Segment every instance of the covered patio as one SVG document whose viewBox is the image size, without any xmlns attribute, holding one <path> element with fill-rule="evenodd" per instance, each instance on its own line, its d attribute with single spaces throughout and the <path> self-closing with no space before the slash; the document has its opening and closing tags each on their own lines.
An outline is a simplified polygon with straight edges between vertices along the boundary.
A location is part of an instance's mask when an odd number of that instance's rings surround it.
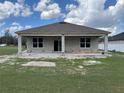
<svg viewBox="0 0 124 93">
<path fill-rule="evenodd" d="M 108 46 L 108 36 L 103 36 L 104 40 L 104 51 L 99 51 L 97 48 L 98 42 L 94 42 L 100 40 L 100 36 L 67 36 L 61 35 L 63 36 L 19 36 L 18 39 L 18 54 L 26 54 L 26 53 L 30 55 L 43 54 L 44 54 L 48 56 L 53 55 L 59 55 L 59 57 L 64 55 L 68 56 L 66 55 L 77 55 L 77 56 L 81 55 L 85 56 L 88 55 L 92 56 L 93 55 L 100 55 L 104 52 L 106 54 L 108 50 L 107 48 Z M 78 43 L 76 39 L 79 39 L 81 37 L 86 37 L 90 38 L 90 42 L 89 47 L 80 48 L 77 46 L 81 44 L 80 43 L 79 41 Z M 33 38 L 37 38 L 35 37 L 41 37 L 45 39 L 43 43 L 44 43 L 43 47 L 39 48 L 39 47 L 34 48 L 33 42 Z M 22 51 L 22 38 L 25 37 L 26 39 L 26 47 L 27 45 L 26 51 Z M 46 42 L 48 43 L 45 43 L 45 41 L 46 39 L 47 40 Z M 74 47 L 69 47 L 72 46 Z M 70 37 L 70 41 L 69 39 Z"/>
</svg>

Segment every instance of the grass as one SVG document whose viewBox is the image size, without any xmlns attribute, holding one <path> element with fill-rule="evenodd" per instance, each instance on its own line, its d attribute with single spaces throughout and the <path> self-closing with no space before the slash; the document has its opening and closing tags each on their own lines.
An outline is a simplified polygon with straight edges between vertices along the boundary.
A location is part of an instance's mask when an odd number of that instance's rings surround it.
<svg viewBox="0 0 124 93">
<path fill-rule="evenodd" d="M 6 47 L 0 47 L 0 55 L 7 55 L 16 54 L 17 52 L 17 47 L 15 46 L 16 47 L 11 46 L 13 47 L 8 46 Z"/>
<path fill-rule="evenodd" d="M 69 60 L 60 58 L 56 59 L 36 59 L 39 60 L 44 60 L 48 61 L 55 62 L 57 66 L 54 68 L 45 68 L 27 67 L 22 67 L 21 64 L 26 63 L 30 61 L 37 60 L 35 59 L 22 59 L 18 58 L 12 59 L 8 63 L 0 64 L 0 93 L 124 93 L 124 53 L 113 53 L 112 52 L 113 56 L 105 59 L 81 59 Z M 83 64 L 82 63 L 86 60 L 97 60 L 103 62 L 100 65 L 86 66 L 85 65 L 83 69 L 78 69 L 78 66 Z M 81 72 L 85 69 L 86 74 L 82 76 Z M 13 64 L 15 65 L 8 64 L 11 62 L 15 63 Z"/>
<path fill-rule="evenodd" d="M 0 47 L 0 55 L 9 55 L 16 54 L 18 50 L 18 47 L 16 46 L 8 46 L 4 47 Z M 22 50 L 25 50 L 24 46 L 23 45 Z"/>
</svg>

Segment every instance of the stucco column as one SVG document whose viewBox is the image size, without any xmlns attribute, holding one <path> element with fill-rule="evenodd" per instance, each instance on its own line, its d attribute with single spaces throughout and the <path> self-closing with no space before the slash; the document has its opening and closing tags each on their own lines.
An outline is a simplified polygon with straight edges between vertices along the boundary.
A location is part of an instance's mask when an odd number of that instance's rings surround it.
<svg viewBox="0 0 124 93">
<path fill-rule="evenodd" d="M 22 36 L 18 35 L 18 53 L 19 55 L 22 51 Z"/>
<path fill-rule="evenodd" d="M 104 38 L 104 51 L 105 53 L 108 52 L 108 35 L 105 35 Z"/>
<path fill-rule="evenodd" d="M 61 36 L 62 46 L 62 53 L 65 53 L 65 36 L 63 35 Z"/>
<path fill-rule="evenodd" d="M 30 48 L 30 37 L 26 37 L 26 42 L 27 52 L 31 51 L 30 50 L 29 46 Z"/>
</svg>

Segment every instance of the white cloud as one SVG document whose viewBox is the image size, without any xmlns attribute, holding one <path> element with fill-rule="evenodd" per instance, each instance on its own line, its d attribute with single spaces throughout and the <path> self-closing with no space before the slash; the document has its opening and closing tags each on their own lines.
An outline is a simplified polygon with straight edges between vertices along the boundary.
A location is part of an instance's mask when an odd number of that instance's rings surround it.
<svg viewBox="0 0 124 93">
<path fill-rule="evenodd" d="M 1 27 L 6 24 L 4 23 L 6 22 L 1 22 L 3 23 L 0 23 L 0 27 Z"/>
<path fill-rule="evenodd" d="M 118 30 L 118 27 L 116 25 L 115 27 L 114 26 L 110 27 L 99 28 L 97 28 L 105 31 L 108 31 L 113 32 L 109 35 L 112 36 L 114 35 L 117 34 Z"/>
<path fill-rule="evenodd" d="M 21 15 L 25 17 L 29 16 L 34 13 L 32 12 L 31 12 L 29 7 L 24 7 L 22 10 L 22 11 Z"/>
<path fill-rule="evenodd" d="M 32 12 L 29 6 L 24 4 L 24 0 L 17 0 L 17 3 L 15 3 L 15 13 L 14 11 L 15 16 L 16 16 L 20 15 L 24 17 L 29 16 L 34 13 Z"/>
<path fill-rule="evenodd" d="M 104 7 L 104 3 L 107 1 L 105 0 L 78 0 L 76 1 L 80 4 L 79 5 L 76 9 L 71 10 L 67 15 L 65 19 L 65 21 L 73 23 L 77 23 L 77 24 L 89 26 L 97 28 L 105 28 L 103 29 L 111 28 L 115 28 L 116 26 L 116 29 L 118 25 L 121 21 L 122 16 L 124 16 L 124 0 L 117 0 L 117 2 L 115 6 L 111 6 L 107 9 L 105 11 Z M 110 30 L 112 29 L 107 29 Z"/>
<path fill-rule="evenodd" d="M 35 9 L 33 10 L 40 11 L 40 12 L 46 10 L 47 8 L 47 6 L 50 2 L 50 0 L 40 0 L 40 3 L 39 1 Z"/>
<path fill-rule="evenodd" d="M 14 6 L 13 3 L 12 3 L 8 1 L 3 2 L 5 3 L 0 3 L 0 20 L 1 20 L 8 17 L 12 14 L 13 14 L 14 10 Z"/>
<path fill-rule="evenodd" d="M 54 18 L 60 16 L 60 14 L 61 12 L 59 7 L 58 4 L 55 3 L 50 5 L 46 8 L 48 9 L 44 11 L 41 13 L 41 18 L 45 19 Z"/>
<path fill-rule="evenodd" d="M 31 10 L 29 6 L 24 4 L 24 0 L 18 0 L 18 2 L 14 3 L 13 3 L 9 1 L 5 1 L 2 3 L 0 3 L 0 21 L 5 19 L 11 16 L 11 15 L 18 16 L 25 16 L 23 17 L 28 16 L 32 14 Z"/>
<path fill-rule="evenodd" d="M 73 4 L 67 4 L 66 6 L 66 10 L 71 11 L 72 11 L 72 10 L 77 8 L 77 6 Z"/>
<path fill-rule="evenodd" d="M 23 26 L 20 24 L 16 22 L 13 22 L 10 26 L 4 29 L 3 31 L 7 31 L 7 30 L 13 35 L 15 35 L 15 32 L 18 31 L 31 28 L 33 26 L 29 25 Z"/>
<path fill-rule="evenodd" d="M 46 19 L 55 18 L 61 15 L 61 10 L 58 4 L 56 3 L 52 3 L 51 0 L 40 0 L 40 2 L 39 2 L 34 10 L 37 11 L 41 12 L 41 19 Z"/>
</svg>

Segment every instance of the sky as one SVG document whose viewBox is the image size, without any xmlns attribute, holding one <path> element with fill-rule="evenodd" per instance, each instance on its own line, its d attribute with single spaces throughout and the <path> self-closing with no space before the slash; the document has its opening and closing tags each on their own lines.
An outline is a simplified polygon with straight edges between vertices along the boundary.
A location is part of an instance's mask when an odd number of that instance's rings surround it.
<svg viewBox="0 0 124 93">
<path fill-rule="evenodd" d="M 98 29 L 100 29 L 112 32 L 111 35 L 114 35 L 119 33 L 124 32 L 124 0 L 0 0 L 0 36 L 4 35 L 5 30 L 6 31 L 10 31 L 14 36 L 15 34 L 15 32 L 18 31 L 22 30 L 36 27 L 41 26 L 58 22 L 63 21 L 79 25 L 82 25 L 95 28 Z"/>
</svg>

